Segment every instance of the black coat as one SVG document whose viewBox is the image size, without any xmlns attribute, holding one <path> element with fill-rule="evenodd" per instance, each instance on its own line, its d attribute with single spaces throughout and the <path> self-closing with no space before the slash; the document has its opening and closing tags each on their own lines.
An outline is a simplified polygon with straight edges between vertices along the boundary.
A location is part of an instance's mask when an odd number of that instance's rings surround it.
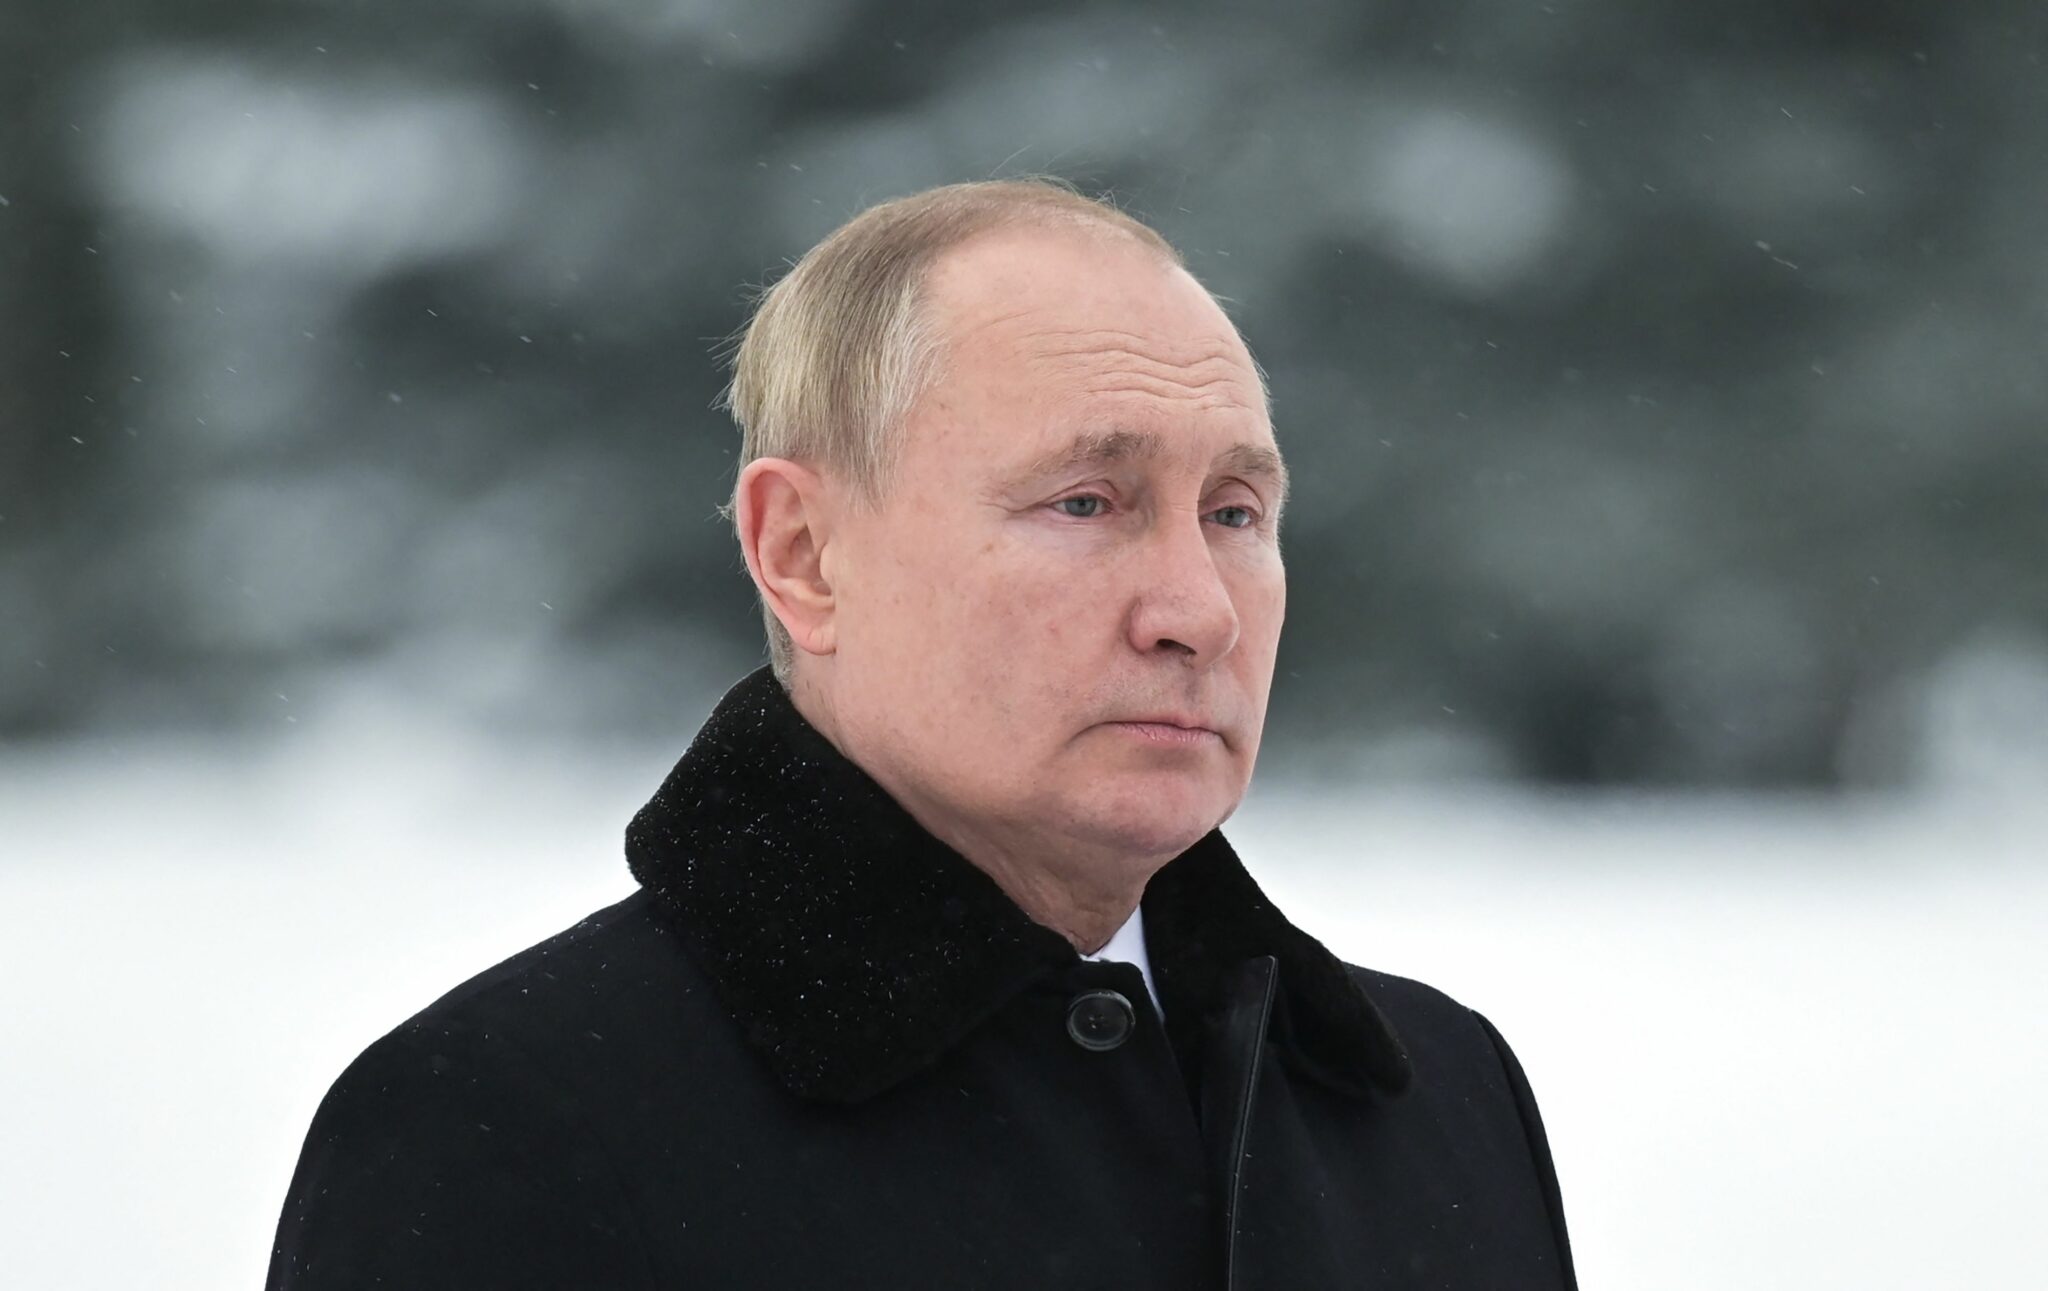
<svg viewBox="0 0 2048 1291">
<path fill-rule="evenodd" d="M 1516 1059 L 1486 1020 L 1429 987 L 1342 963 L 1269 904 L 1218 831 L 1158 872 L 1143 897 L 1145 936 L 1166 1018 L 1163 1028 L 1134 965 L 1083 960 L 1063 937 L 1027 918 L 984 873 L 938 842 L 803 719 L 765 668 L 732 689 L 626 836 L 639 892 L 462 985 L 371 1046 L 342 1074 L 318 1110 L 282 1212 L 268 1286 L 286 1288 L 886 1288 L 1491 1288 L 1530 1291 L 1574 1285 L 1560 1200 L 1538 1113 Z"/>
</svg>

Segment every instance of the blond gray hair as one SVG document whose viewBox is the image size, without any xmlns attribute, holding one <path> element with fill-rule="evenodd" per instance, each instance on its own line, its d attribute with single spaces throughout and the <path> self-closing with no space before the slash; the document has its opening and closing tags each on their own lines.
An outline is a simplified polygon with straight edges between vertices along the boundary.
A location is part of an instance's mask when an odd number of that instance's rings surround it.
<svg viewBox="0 0 2048 1291">
<path fill-rule="evenodd" d="M 963 183 L 934 188 L 869 207 L 827 236 L 761 295 L 735 349 L 732 380 L 722 400 L 743 433 L 738 470 L 762 456 L 790 459 L 831 474 L 848 488 L 853 505 L 871 514 L 886 501 L 900 460 L 904 422 L 917 398 L 937 379 L 944 348 L 922 305 L 925 280 L 941 254 L 986 231 L 1022 225 L 1086 226 L 1121 232 L 1178 267 L 1184 258 L 1155 230 L 1104 201 L 1083 194 L 1066 182 L 1041 176 Z M 786 690 L 791 683 L 795 644 L 763 597 L 762 611 L 773 672 Z M 733 498 L 718 510 L 737 524 L 737 478 Z"/>
</svg>

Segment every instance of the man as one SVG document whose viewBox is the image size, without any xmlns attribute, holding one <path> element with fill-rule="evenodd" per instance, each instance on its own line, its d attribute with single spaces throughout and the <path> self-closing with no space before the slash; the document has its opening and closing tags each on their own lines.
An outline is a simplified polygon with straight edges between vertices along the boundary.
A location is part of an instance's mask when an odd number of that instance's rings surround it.
<svg viewBox="0 0 2048 1291">
<path fill-rule="evenodd" d="M 1107 207 L 1035 180 L 939 188 L 869 210 L 816 247 L 762 302 L 739 350 L 731 402 L 746 439 L 730 513 L 763 605 L 772 662 L 733 687 L 626 835 L 639 893 L 467 983 L 374 1045 L 338 1080 L 316 1117 L 282 1217 L 269 1283 L 276 1288 L 373 1287 L 1515 1288 L 1574 1285 L 1558 1191 L 1534 1101 L 1509 1048 L 1483 1018 L 1425 986 L 1342 963 L 1269 904 L 1217 829 L 1246 791 L 1258 749 L 1286 596 L 1278 530 L 1287 487 L 1258 370 L 1229 319 L 1155 232 Z"/>
</svg>

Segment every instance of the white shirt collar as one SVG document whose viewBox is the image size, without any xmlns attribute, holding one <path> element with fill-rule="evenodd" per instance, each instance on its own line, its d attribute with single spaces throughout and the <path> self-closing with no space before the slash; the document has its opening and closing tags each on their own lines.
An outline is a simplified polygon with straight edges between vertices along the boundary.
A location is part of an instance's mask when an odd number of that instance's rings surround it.
<svg viewBox="0 0 2048 1291">
<path fill-rule="evenodd" d="M 1146 950 L 1141 905 L 1134 908 L 1131 915 L 1098 952 L 1082 955 L 1083 959 L 1100 961 L 1104 960 L 1128 963 L 1138 967 L 1157 1011 L 1163 1020 L 1164 1011 L 1159 997 Z"/>
</svg>

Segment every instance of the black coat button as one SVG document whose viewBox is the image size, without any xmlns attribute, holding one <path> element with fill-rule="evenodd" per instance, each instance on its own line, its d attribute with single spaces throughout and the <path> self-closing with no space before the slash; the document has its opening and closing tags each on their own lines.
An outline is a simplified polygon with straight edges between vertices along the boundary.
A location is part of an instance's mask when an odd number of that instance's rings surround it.
<svg viewBox="0 0 2048 1291">
<path fill-rule="evenodd" d="M 1135 1014 L 1129 999 L 1115 990 L 1099 989 L 1085 992 L 1075 998 L 1068 1009 L 1066 1023 L 1069 1036 L 1086 1050 L 1103 1051 L 1115 1049 L 1125 1042 L 1135 1026 Z"/>
</svg>

